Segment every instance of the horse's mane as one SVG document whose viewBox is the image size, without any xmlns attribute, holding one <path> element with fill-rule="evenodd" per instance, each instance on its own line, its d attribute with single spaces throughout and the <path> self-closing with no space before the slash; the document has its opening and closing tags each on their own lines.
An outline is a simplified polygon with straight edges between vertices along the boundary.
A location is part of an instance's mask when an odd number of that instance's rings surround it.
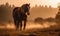
<svg viewBox="0 0 60 36">
<path fill-rule="evenodd" d="M 24 7 L 28 6 L 28 4 L 23 4 L 21 7 L 23 8 Z"/>
<path fill-rule="evenodd" d="M 21 9 L 23 12 L 26 11 L 27 7 L 29 4 L 24 4 L 20 7 L 20 11 Z M 25 10 L 23 10 L 23 9 L 24 9 Z"/>
</svg>

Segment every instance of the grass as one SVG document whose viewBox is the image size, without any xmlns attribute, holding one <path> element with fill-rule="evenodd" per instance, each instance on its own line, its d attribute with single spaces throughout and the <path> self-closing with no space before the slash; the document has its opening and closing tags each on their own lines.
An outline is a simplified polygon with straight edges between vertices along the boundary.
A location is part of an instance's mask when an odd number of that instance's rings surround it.
<svg viewBox="0 0 60 36">
<path fill-rule="evenodd" d="M 29 29 L 23 30 L 22 31 L 13 29 L 9 29 L 3 28 L 5 29 L 0 29 L 0 36 L 60 36 L 60 26 L 56 25 L 58 26 L 51 26 L 48 28 L 39 29 L 37 28 L 33 29 Z"/>
</svg>

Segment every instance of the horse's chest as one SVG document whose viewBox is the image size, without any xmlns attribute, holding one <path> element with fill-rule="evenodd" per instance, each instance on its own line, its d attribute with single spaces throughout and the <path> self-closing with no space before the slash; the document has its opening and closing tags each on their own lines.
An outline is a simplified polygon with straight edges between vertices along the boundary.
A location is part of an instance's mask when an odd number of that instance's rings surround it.
<svg viewBox="0 0 60 36">
<path fill-rule="evenodd" d="M 25 14 L 20 14 L 20 19 L 21 19 L 23 20 L 27 18 L 27 15 Z"/>
</svg>

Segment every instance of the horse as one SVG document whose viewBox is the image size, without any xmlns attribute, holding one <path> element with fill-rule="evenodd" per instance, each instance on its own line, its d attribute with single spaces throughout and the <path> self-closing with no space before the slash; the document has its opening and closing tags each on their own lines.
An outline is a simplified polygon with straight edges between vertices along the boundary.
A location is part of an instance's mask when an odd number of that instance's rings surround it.
<svg viewBox="0 0 60 36">
<path fill-rule="evenodd" d="M 30 8 L 30 4 L 24 4 L 20 7 L 15 7 L 13 10 L 13 15 L 14 23 L 16 27 L 16 31 L 19 27 L 20 24 L 20 30 L 22 30 L 22 21 L 24 21 L 24 28 L 23 28 L 25 31 L 27 19 L 27 15 L 30 15 L 30 11 L 29 13 Z"/>
</svg>

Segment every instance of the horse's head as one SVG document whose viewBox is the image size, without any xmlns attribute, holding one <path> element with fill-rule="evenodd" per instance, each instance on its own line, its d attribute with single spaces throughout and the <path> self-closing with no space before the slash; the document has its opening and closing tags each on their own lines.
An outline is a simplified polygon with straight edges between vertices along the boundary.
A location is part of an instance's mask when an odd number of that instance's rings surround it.
<svg viewBox="0 0 60 36">
<path fill-rule="evenodd" d="M 24 7 L 24 11 L 27 12 L 28 15 L 30 15 L 29 11 L 30 9 L 30 4 L 24 4 L 23 7 Z"/>
<path fill-rule="evenodd" d="M 26 4 L 26 8 L 25 6 L 26 12 L 29 12 L 30 8 L 30 4 Z"/>
</svg>

